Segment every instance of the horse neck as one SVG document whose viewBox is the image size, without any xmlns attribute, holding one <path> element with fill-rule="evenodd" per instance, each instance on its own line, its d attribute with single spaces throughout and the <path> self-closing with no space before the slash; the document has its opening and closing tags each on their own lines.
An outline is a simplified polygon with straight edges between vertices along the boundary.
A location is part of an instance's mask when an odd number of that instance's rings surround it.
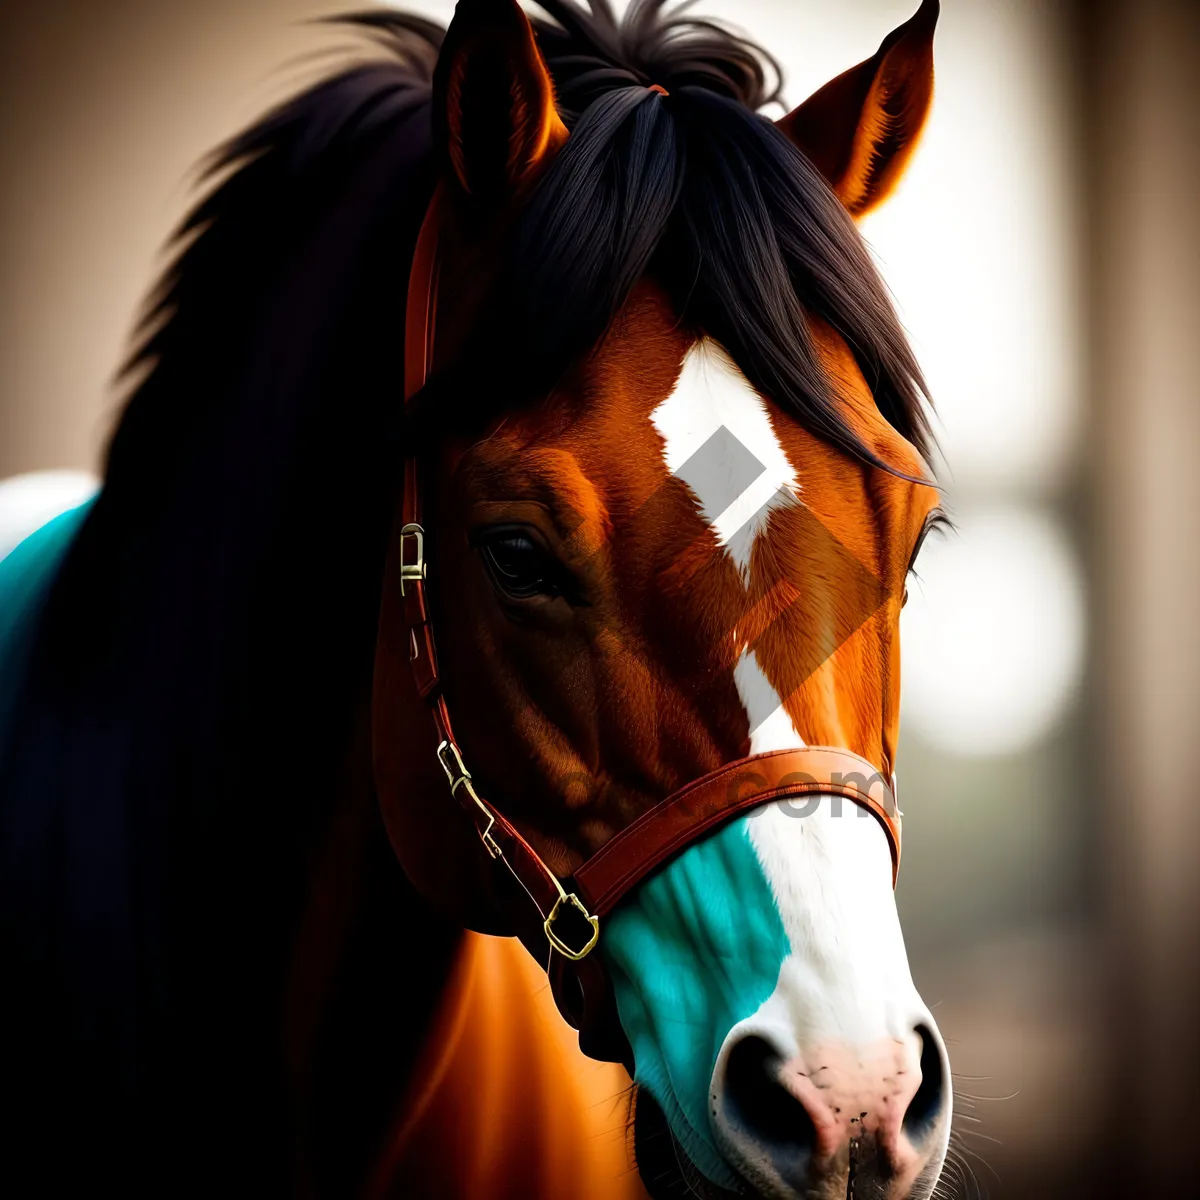
<svg viewBox="0 0 1200 1200">
<path fill-rule="evenodd" d="M 360 1194 L 379 1170 L 378 1154 L 393 1138 L 396 1119 L 419 1082 L 415 1078 L 429 1030 L 436 1020 L 464 932 L 427 907 L 400 869 L 382 823 L 372 781 L 368 715 L 364 704 L 355 723 L 336 802 L 310 873 L 306 905 L 298 923 L 285 990 L 283 1022 L 284 1054 L 294 1109 L 298 1175 L 302 1191 L 314 1196 Z"/>
<path fill-rule="evenodd" d="M 306 1197 L 363 1196 L 373 1200 L 402 1196 L 440 1195 L 490 1200 L 519 1195 L 528 1200 L 646 1200 L 625 1149 L 629 1078 L 619 1066 L 586 1060 L 556 1010 L 542 970 L 516 939 L 467 934 L 426 905 L 401 871 L 379 815 L 371 771 L 367 720 L 356 719 L 338 796 L 310 876 L 306 908 L 298 924 L 285 1001 L 285 1051 L 296 1108 L 296 1145 L 304 1148 L 296 1173 Z"/>
</svg>

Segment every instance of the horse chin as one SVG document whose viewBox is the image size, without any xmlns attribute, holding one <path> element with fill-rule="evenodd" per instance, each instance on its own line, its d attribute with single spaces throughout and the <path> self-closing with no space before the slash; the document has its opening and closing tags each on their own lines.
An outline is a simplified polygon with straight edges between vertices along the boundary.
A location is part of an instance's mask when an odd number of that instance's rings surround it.
<svg viewBox="0 0 1200 1200">
<path fill-rule="evenodd" d="M 725 1200 L 752 1195 L 749 1191 L 732 1192 L 710 1181 L 691 1161 L 675 1137 L 661 1109 L 645 1089 L 640 1087 L 636 1091 L 633 1116 L 634 1150 L 642 1181 L 652 1200 Z"/>
</svg>

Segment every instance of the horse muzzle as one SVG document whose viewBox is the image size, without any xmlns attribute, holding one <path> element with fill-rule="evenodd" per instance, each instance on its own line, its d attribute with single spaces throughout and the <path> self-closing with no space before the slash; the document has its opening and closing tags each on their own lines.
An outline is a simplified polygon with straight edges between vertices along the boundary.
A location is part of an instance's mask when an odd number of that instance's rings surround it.
<svg viewBox="0 0 1200 1200">
<path fill-rule="evenodd" d="M 882 1041 L 871 1047 L 828 1042 L 802 1050 L 749 1021 L 729 1033 L 714 1070 L 710 1099 L 712 1128 L 722 1155 L 755 1194 L 786 1200 L 857 1197 L 924 1198 L 932 1192 L 944 1158 L 950 1123 L 951 1096 L 945 1048 L 933 1024 L 924 1019 L 906 1037 Z"/>
</svg>

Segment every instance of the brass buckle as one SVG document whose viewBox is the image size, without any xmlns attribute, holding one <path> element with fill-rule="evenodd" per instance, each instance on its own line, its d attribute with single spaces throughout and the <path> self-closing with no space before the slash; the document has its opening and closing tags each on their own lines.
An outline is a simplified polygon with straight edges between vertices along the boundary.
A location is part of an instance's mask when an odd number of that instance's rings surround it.
<svg viewBox="0 0 1200 1200">
<path fill-rule="evenodd" d="M 461 753 L 456 744 L 448 740 L 444 740 L 438 745 L 436 753 L 440 764 L 447 777 L 452 795 L 456 793 L 458 786 L 471 779 L 471 775 L 462 758 Z"/>
<path fill-rule="evenodd" d="M 424 531 L 422 526 L 416 523 L 409 523 L 404 525 L 400 531 L 400 584 L 401 596 L 405 595 L 405 582 L 423 582 L 426 578 L 426 564 L 424 554 Z M 408 537 L 415 539 L 416 547 L 415 560 L 409 563 L 404 561 L 404 540 Z"/>
<path fill-rule="evenodd" d="M 502 857 L 502 849 L 492 836 L 491 831 L 495 823 L 495 816 L 485 805 L 474 789 L 470 772 L 466 767 L 459 749 L 456 744 L 448 740 L 443 740 L 437 748 L 436 753 L 439 762 L 448 779 L 452 796 L 456 796 L 459 786 L 463 787 L 480 812 L 487 818 L 487 825 L 481 830 L 476 826 L 485 849 L 491 858 L 498 859 Z"/>
<path fill-rule="evenodd" d="M 598 917 L 591 915 L 575 893 L 566 894 L 560 887 L 560 893 L 544 923 L 544 931 L 551 946 L 570 961 L 579 961 L 586 957 L 596 945 L 599 937 L 599 922 Z M 565 903 L 574 907 L 592 927 L 591 939 L 580 949 L 574 949 L 561 939 L 553 930 L 553 924 L 558 916 L 561 906 Z"/>
<path fill-rule="evenodd" d="M 555 880 L 559 895 L 543 925 L 546 936 L 551 946 L 572 961 L 578 961 L 587 956 L 597 943 L 599 935 L 599 919 L 590 914 L 577 895 L 565 893 Z M 456 795 L 460 787 L 464 788 L 478 809 L 488 820 L 483 830 L 477 830 L 486 850 L 493 859 L 502 858 L 503 851 L 491 834 L 496 818 L 474 790 L 470 772 L 466 767 L 458 746 L 446 738 L 437 746 L 436 755 L 449 783 L 452 796 Z M 586 944 L 580 949 L 573 948 L 555 933 L 553 926 L 564 903 L 576 909 L 591 926 L 592 932 Z"/>
</svg>

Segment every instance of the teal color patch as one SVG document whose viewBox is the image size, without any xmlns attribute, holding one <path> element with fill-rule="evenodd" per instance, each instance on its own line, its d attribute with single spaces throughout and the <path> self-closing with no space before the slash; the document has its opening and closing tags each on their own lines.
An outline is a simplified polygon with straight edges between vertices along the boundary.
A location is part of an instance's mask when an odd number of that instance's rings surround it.
<svg viewBox="0 0 1200 1200">
<path fill-rule="evenodd" d="M 649 1092 L 662 1109 L 676 1138 L 694 1163 L 714 1183 L 730 1188 L 736 1180 L 716 1149 L 709 1122 L 709 1086 L 718 1053 L 731 1027 L 756 1012 L 772 993 L 790 948 L 771 888 L 748 835 L 745 816 L 685 852 L 644 883 L 606 922 L 601 946 L 612 976 L 620 1018 L 635 1055 L 635 1081 Z"/>
<path fill-rule="evenodd" d="M 59 515 L 26 538 L 0 561 L 0 759 L 3 755 L 7 730 L 21 685 L 42 605 L 66 552 L 91 508 L 92 500 Z"/>
</svg>

